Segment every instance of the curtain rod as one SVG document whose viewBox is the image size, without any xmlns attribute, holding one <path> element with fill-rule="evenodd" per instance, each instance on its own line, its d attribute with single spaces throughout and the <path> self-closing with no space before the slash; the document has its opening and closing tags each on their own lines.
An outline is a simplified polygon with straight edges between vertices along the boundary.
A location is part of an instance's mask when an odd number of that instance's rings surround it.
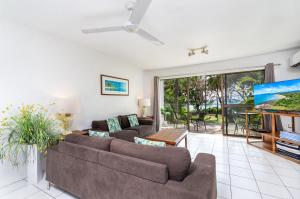
<svg viewBox="0 0 300 199">
<path fill-rule="evenodd" d="M 196 76 L 207 75 L 208 75 L 227 74 L 233 72 L 239 72 L 250 71 L 261 70 L 265 68 L 265 65 L 261 66 L 257 66 L 245 67 L 233 68 L 221 70 L 207 71 L 191 73 L 185 73 L 174 75 L 159 76 L 160 79 L 169 79 L 177 77 L 177 78 L 182 77 Z M 274 66 L 280 66 L 281 64 L 277 63 L 279 64 L 274 64 Z"/>
</svg>

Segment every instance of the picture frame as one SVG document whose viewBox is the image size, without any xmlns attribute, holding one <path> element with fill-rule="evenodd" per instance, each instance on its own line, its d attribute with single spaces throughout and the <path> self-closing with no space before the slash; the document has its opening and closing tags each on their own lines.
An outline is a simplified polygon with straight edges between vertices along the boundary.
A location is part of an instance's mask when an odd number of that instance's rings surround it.
<svg viewBox="0 0 300 199">
<path fill-rule="evenodd" d="M 129 79 L 126 79 L 112 76 L 104 75 L 100 75 L 100 79 L 101 95 L 105 95 L 120 96 L 129 96 Z"/>
</svg>

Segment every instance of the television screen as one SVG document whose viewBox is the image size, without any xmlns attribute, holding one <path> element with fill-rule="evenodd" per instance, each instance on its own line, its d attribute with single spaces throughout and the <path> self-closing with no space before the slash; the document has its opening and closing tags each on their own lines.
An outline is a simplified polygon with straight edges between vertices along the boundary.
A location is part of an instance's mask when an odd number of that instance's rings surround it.
<svg viewBox="0 0 300 199">
<path fill-rule="evenodd" d="M 257 85 L 254 85 L 254 100 L 255 106 L 256 108 L 273 110 L 294 111 L 299 112 L 300 110 L 300 79 L 294 79 L 296 80 L 291 80 L 279 82 L 269 83 Z"/>
</svg>

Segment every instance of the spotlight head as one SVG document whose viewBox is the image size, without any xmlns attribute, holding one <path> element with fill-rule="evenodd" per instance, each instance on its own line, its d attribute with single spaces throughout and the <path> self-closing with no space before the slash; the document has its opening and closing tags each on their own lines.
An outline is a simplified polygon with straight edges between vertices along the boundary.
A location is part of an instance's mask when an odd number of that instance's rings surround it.
<svg viewBox="0 0 300 199">
<path fill-rule="evenodd" d="M 193 50 L 189 50 L 188 55 L 189 57 L 195 55 L 195 51 Z"/>
<path fill-rule="evenodd" d="M 202 53 L 204 54 L 208 54 L 208 50 L 207 49 L 203 49 Z"/>
</svg>

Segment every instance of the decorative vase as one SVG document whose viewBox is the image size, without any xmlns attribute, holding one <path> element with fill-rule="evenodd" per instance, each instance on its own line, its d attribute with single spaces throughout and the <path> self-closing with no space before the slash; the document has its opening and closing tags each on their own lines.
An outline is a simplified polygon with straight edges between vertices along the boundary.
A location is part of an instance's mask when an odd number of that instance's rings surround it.
<svg viewBox="0 0 300 199">
<path fill-rule="evenodd" d="M 28 145 L 27 150 L 27 181 L 33 184 L 38 184 L 43 177 L 42 160 L 42 154 L 37 150 L 37 146 L 35 145 Z"/>
</svg>

